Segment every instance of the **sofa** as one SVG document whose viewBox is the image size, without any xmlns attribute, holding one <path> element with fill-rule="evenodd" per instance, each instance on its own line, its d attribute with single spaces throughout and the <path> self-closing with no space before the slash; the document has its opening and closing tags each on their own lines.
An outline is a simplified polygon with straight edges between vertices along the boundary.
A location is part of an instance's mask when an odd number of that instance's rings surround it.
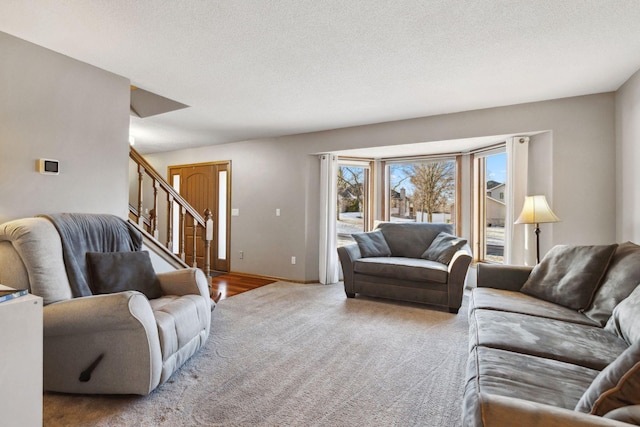
<svg viewBox="0 0 640 427">
<path fill-rule="evenodd" d="M 94 215 L 71 215 L 71 219 L 77 222 L 77 232 L 67 233 L 82 250 L 79 259 L 70 261 L 66 256 L 69 245 L 63 245 L 62 230 L 48 217 L 23 218 L 0 225 L 0 283 L 18 289 L 25 289 L 43 298 L 43 386 L 46 391 L 91 394 L 131 394 L 146 395 L 162 384 L 206 342 L 210 332 L 211 312 L 215 305 L 210 298 L 207 279 L 201 270 L 192 268 L 155 274 L 148 252 L 140 250 L 142 237 L 132 225 L 117 217 Z M 108 252 L 85 252 L 87 245 L 112 250 Z M 86 224 L 93 224 L 91 233 L 84 229 Z M 75 274 L 81 275 L 71 280 Z"/>
<path fill-rule="evenodd" d="M 379 224 L 373 232 L 352 234 L 357 243 L 338 247 L 338 253 L 342 268 L 346 296 L 352 298 L 359 294 L 376 297 L 428 304 L 445 308 L 456 314 L 461 306 L 467 272 L 471 259 L 471 251 L 465 240 L 453 235 L 453 228 L 452 224 L 436 223 L 401 223 L 385 222 Z"/>
<path fill-rule="evenodd" d="M 469 349 L 463 405 L 463 425 L 467 427 L 490 426 L 605 426 L 640 425 L 640 246 L 629 242 L 619 245 L 577 246 L 555 246 L 536 267 L 477 264 L 477 288 L 472 289 L 469 296 Z"/>
</svg>

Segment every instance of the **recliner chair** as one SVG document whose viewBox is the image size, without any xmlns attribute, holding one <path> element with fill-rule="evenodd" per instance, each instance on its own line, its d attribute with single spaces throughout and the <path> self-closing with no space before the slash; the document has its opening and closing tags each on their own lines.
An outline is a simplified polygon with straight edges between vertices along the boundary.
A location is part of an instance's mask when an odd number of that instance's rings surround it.
<svg viewBox="0 0 640 427">
<path fill-rule="evenodd" d="M 95 394 L 133 394 L 146 395 L 162 384 L 187 360 L 205 344 L 210 332 L 211 312 L 215 305 L 209 296 L 207 279 L 201 270 L 192 268 L 157 274 L 163 296 L 150 300 L 141 292 L 129 291 L 73 298 L 63 258 L 61 238 L 56 228 L 48 219 L 37 217 L 16 220 L 0 225 L 0 283 L 18 289 L 29 289 L 31 293 L 43 297 L 44 357 L 44 389 L 50 391 Z"/>
</svg>

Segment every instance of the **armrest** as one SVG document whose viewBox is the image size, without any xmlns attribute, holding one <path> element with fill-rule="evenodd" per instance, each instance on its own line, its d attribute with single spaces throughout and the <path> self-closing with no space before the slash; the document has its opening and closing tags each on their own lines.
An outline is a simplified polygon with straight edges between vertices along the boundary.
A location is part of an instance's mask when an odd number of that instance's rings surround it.
<svg viewBox="0 0 640 427">
<path fill-rule="evenodd" d="M 519 291 L 527 280 L 533 267 L 529 266 L 521 266 L 477 263 L 477 287 L 486 287 L 505 290 Z"/>
<path fill-rule="evenodd" d="M 585 426 L 618 427 L 628 427 L 628 424 L 617 421 L 566 409 L 508 397 L 481 393 L 479 397 L 482 401 L 482 422 L 484 426 L 499 427 L 510 427 L 514 425 L 514 420 L 518 420 L 516 424 L 531 427 L 581 427 Z"/>
<path fill-rule="evenodd" d="M 146 395 L 159 384 L 162 371 L 162 354 L 156 321 L 149 302 L 143 294 L 135 291 L 126 291 L 119 293 L 82 297 L 50 304 L 43 308 L 44 343 L 43 348 L 43 386 L 45 390 L 68 393 L 99 394 L 135 394 Z"/>
<path fill-rule="evenodd" d="M 360 251 L 358 244 L 351 244 L 340 247 L 337 249 L 343 272 L 345 291 L 351 293 L 353 292 L 354 272 L 354 262 L 362 257 Z"/>
<path fill-rule="evenodd" d="M 132 330 L 142 327 L 152 330 L 156 329 L 155 319 L 147 298 L 141 293 L 134 291 L 127 291 L 118 293 L 91 296 L 72 299 L 50 304 L 44 307 L 43 313 L 44 337 L 89 334 L 109 330 Z"/>
<path fill-rule="evenodd" d="M 628 406 L 622 407 L 611 411 L 604 415 L 604 418 L 611 419 L 624 422 L 629 424 L 636 425 L 640 425 L 640 405 L 630 405 Z"/>
<path fill-rule="evenodd" d="M 175 295 L 179 296 L 192 294 L 197 295 L 202 295 L 203 297 L 210 298 L 209 291 L 209 285 L 207 279 L 202 270 L 195 268 L 186 268 L 173 271 L 161 273 L 157 274 L 163 293 L 167 295 Z"/>
<path fill-rule="evenodd" d="M 465 280 L 467 275 L 468 269 L 472 259 L 471 249 L 466 245 L 456 252 L 453 256 L 448 266 L 448 304 L 449 310 L 457 312 L 461 305 L 464 291 Z"/>
</svg>

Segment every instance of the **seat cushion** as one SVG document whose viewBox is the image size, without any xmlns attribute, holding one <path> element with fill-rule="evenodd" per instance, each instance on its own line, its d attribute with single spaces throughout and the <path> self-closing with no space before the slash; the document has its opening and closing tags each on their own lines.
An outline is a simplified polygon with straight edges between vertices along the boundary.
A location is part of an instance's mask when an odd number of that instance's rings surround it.
<svg viewBox="0 0 640 427">
<path fill-rule="evenodd" d="M 435 261 L 430 261 L 417 258 L 389 257 L 375 257 L 373 258 L 365 258 L 357 260 L 354 264 L 354 272 L 374 276 L 413 281 L 428 281 L 446 284 L 448 279 L 448 267 Z"/>
<path fill-rule="evenodd" d="M 158 329 L 163 360 L 164 362 L 207 328 L 207 321 L 208 317 L 206 311 L 211 309 L 207 306 L 208 300 L 199 295 L 187 295 L 181 296 L 169 295 L 150 301 Z"/>
<path fill-rule="evenodd" d="M 601 371 L 628 347 L 624 340 L 598 327 L 584 325 L 522 314 L 480 309 L 475 309 L 469 317 L 470 327 L 470 348 L 477 346 L 483 346 L 501 349 L 565 362 Z"/>
<path fill-rule="evenodd" d="M 472 290 L 469 300 L 469 313 L 476 309 L 489 309 L 493 310 L 526 314 L 569 322 L 595 326 L 598 324 L 581 313 L 556 304 L 533 297 L 520 292 L 489 288 L 476 288 Z"/>
<path fill-rule="evenodd" d="M 502 395 L 573 410 L 583 394 L 600 371 L 576 365 L 530 355 L 516 353 L 500 349 L 489 348 L 480 346 L 473 349 L 470 355 L 467 367 L 467 381 L 475 384 L 467 385 L 467 393 L 472 386 L 475 392 L 479 392 Z"/>
</svg>

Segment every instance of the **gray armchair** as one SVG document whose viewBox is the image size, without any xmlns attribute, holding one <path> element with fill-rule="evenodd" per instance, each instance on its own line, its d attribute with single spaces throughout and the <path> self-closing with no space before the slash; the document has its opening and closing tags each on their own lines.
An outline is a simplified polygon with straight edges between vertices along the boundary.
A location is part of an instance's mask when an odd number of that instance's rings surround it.
<svg viewBox="0 0 640 427">
<path fill-rule="evenodd" d="M 0 225 L 0 282 L 17 289 L 26 289 L 43 298 L 44 348 L 44 389 L 58 392 L 100 394 L 147 394 L 163 383 L 206 342 L 210 331 L 211 312 L 214 306 L 208 294 L 208 284 L 203 272 L 197 269 L 178 270 L 156 275 L 162 292 L 159 298 L 149 299 L 139 291 L 124 291 L 116 293 L 73 297 L 65 266 L 60 235 L 52 223 L 44 218 L 25 218 Z"/>
<path fill-rule="evenodd" d="M 343 272 L 345 292 L 348 297 L 353 298 L 358 294 L 427 304 L 445 307 L 452 313 L 457 313 L 461 305 L 466 276 L 471 260 L 471 251 L 468 245 L 464 244 L 443 262 L 422 258 L 425 252 L 440 233 L 453 234 L 452 224 L 416 223 L 381 223 L 377 229 L 381 232 L 388 251 L 382 254 L 362 253 L 362 244 L 352 244 L 337 248 Z"/>
</svg>

